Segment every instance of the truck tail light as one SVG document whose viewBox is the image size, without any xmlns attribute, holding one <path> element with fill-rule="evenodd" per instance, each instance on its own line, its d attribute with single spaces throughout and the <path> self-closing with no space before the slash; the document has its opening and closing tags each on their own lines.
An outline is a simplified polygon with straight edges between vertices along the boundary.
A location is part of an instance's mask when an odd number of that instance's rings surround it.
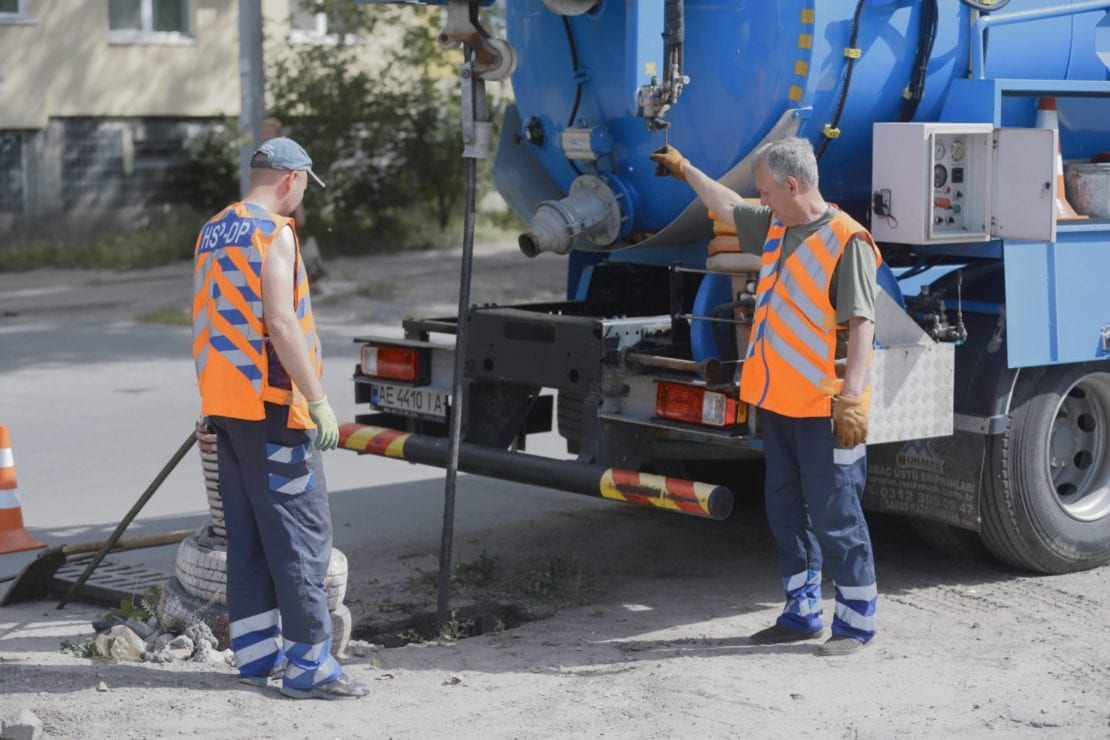
<svg viewBox="0 0 1110 740">
<path fill-rule="evenodd" d="M 704 426 L 727 427 L 746 420 L 746 404 L 741 403 L 735 396 L 717 391 L 710 391 L 698 386 L 669 382 L 660 382 L 657 386 L 656 415 L 663 418 Z"/>
<path fill-rule="evenodd" d="M 361 372 L 367 376 L 412 382 L 417 381 L 422 375 L 422 352 L 413 348 L 367 344 L 361 348 Z"/>
</svg>

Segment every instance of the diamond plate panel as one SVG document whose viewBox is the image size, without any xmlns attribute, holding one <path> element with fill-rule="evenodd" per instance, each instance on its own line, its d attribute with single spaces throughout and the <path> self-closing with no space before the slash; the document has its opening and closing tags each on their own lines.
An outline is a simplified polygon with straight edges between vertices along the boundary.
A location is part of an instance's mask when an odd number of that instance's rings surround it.
<svg viewBox="0 0 1110 740">
<path fill-rule="evenodd" d="M 874 444 L 952 435 L 954 412 L 954 345 L 930 343 L 875 349 L 871 371 L 872 389 L 871 408 L 867 444 Z"/>
</svg>

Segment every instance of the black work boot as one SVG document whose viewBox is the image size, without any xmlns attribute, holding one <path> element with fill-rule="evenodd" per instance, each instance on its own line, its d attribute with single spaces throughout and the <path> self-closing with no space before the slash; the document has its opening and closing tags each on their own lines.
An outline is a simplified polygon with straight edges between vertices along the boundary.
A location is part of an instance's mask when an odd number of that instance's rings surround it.
<svg viewBox="0 0 1110 740">
<path fill-rule="evenodd" d="M 812 632 L 801 632 L 776 624 L 752 634 L 749 639 L 753 644 L 764 645 L 789 643 L 819 638 L 823 633 L 823 629 Z"/>
</svg>

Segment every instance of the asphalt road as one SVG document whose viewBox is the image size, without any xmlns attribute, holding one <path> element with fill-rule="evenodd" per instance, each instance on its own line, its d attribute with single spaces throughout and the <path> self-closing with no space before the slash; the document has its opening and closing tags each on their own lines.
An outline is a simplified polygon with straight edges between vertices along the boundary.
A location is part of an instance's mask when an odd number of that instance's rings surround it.
<svg viewBox="0 0 1110 740">
<path fill-rule="evenodd" d="M 190 298 L 191 265 L 186 263 L 126 273 L 48 270 L 0 275 L 0 423 L 9 426 L 24 521 L 32 535 L 51 546 L 101 540 L 109 535 L 193 429 L 200 411 L 187 327 L 148 323 L 140 318 L 153 311 L 184 310 Z M 340 421 L 353 420 L 356 410 L 350 377 L 360 351 L 353 338 L 367 333 L 400 336 L 399 318 L 426 310 L 434 315 L 457 306 L 458 251 L 399 255 L 368 260 L 336 260 L 314 292 L 325 361 L 324 387 Z M 397 543 L 438 541 L 442 524 L 443 470 L 338 450 L 326 454 L 325 466 L 336 525 L 336 545 L 342 548 L 391 539 Z M 128 537 L 200 526 L 208 517 L 200 460 L 194 449 L 173 470 L 126 532 Z M 583 506 L 580 497 L 462 475 L 459 481 L 458 525 L 535 515 L 534 507 L 562 510 Z M 482 270 L 474 284 L 476 300 L 491 300 L 530 289 L 548 298 L 561 288 L 558 278 L 531 278 L 527 289 L 516 270 L 536 270 L 507 248 L 479 249 Z M 111 557 L 172 573 L 174 546 L 115 555 Z M 37 553 L 0 554 L 0 577 L 21 570 Z M 532 451 L 557 456 L 564 454 L 562 439 L 550 433 L 533 441 Z M 529 490 L 526 506 L 504 506 L 503 494 L 518 489 Z"/>
</svg>

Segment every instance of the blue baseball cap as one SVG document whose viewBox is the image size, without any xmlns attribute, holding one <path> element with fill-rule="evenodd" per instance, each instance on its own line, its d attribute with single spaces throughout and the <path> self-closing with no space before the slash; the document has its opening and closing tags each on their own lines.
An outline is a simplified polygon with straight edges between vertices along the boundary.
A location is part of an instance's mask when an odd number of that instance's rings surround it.
<svg viewBox="0 0 1110 740">
<path fill-rule="evenodd" d="M 312 160 L 304 149 L 298 143 L 287 137 L 277 137 L 265 141 L 258 145 L 252 154 L 250 166 L 255 168 L 278 169 L 296 171 L 306 171 L 321 187 L 325 187 L 324 183 L 312 170 Z"/>
</svg>

